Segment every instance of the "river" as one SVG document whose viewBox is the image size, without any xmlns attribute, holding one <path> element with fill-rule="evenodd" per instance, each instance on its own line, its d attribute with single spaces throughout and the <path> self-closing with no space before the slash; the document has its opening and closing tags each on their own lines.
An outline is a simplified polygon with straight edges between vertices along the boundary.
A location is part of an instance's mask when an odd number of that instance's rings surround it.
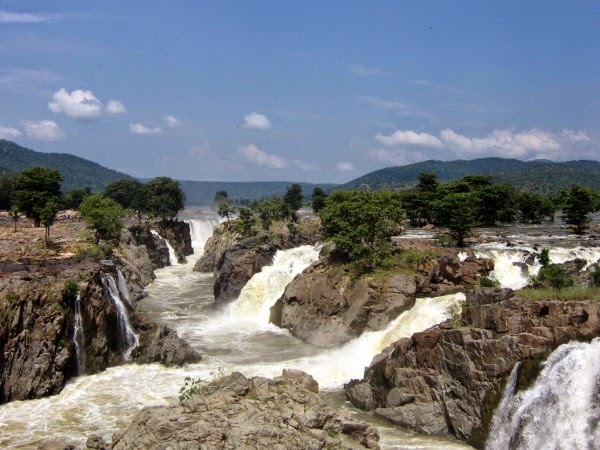
<svg viewBox="0 0 600 450">
<path fill-rule="evenodd" d="M 214 310 L 212 293 L 213 279 L 211 275 L 193 272 L 192 268 L 211 231 L 214 220 L 190 220 L 196 254 L 185 264 L 178 264 L 156 271 L 157 279 L 147 288 L 149 296 L 138 303 L 138 309 L 158 321 L 169 325 L 201 353 L 203 361 L 180 368 L 167 368 L 159 364 L 142 365 L 130 364 L 114 367 L 95 375 L 77 377 L 71 381 L 59 395 L 37 400 L 11 402 L 0 407 L 0 446 L 4 448 L 34 448 L 44 442 L 53 441 L 83 444 L 89 435 L 96 433 L 110 440 L 112 434 L 121 430 L 142 407 L 150 405 L 164 405 L 175 401 L 186 376 L 208 380 L 238 370 L 248 375 L 279 376 L 283 368 L 297 368 L 312 374 L 331 403 L 377 426 L 382 436 L 381 448 L 424 449 L 471 448 L 453 439 L 426 436 L 395 428 L 369 414 L 357 411 L 344 400 L 341 388 L 349 379 L 362 377 L 363 371 L 375 354 L 393 341 L 440 323 L 465 296 L 459 295 L 419 299 L 414 308 L 404 313 L 383 331 L 368 333 L 337 349 L 326 350 L 309 345 L 268 323 L 268 308 L 278 298 L 289 281 L 318 257 L 318 247 L 306 246 L 278 253 L 273 263 L 250 281 L 237 300 L 222 310 Z M 483 247 L 482 252 L 491 250 Z"/>
</svg>

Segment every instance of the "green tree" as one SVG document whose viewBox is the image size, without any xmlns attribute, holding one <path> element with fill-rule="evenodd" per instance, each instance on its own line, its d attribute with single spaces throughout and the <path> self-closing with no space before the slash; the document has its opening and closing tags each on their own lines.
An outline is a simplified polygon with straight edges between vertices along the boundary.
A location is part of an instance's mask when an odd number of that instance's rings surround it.
<svg viewBox="0 0 600 450">
<path fill-rule="evenodd" d="M 436 214 L 438 222 L 448 227 L 451 235 L 454 239 L 459 247 L 464 246 L 464 239 L 469 235 L 471 231 L 477 224 L 475 201 L 473 194 L 469 193 L 460 192 L 458 193 L 452 193 L 447 195 L 436 204 Z"/>
<path fill-rule="evenodd" d="M 273 221 L 279 220 L 288 215 L 285 211 L 285 206 L 282 202 L 281 198 L 277 197 L 273 197 L 275 198 L 259 201 L 256 207 L 256 210 L 259 216 L 263 230 L 269 231 L 271 225 Z"/>
<path fill-rule="evenodd" d="M 219 205 L 223 202 L 228 202 L 228 193 L 224 190 L 220 190 L 215 193 L 214 202 L 215 205 Z"/>
<path fill-rule="evenodd" d="M 516 190 L 511 185 L 505 184 L 499 184 L 493 185 L 485 185 L 480 189 L 474 192 L 477 199 L 477 216 L 479 223 L 483 226 L 494 226 L 498 221 L 505 224 L 512 223 L 516 220 L 518 211 L 517 194 Z"/>
<path fill-rule="evenodd" d="M 13 219 L 14 225 L 14 232 L 18 231 L 17 230 L 17 224 L 19 217 L 20 213 L 18 207 L 15 205 L 13 205 L 10 210 L 9 212 L 9 216 Z"/>
<path fill-rule="evenodd" d="M 141 210 L 142 212 L 145 208 L 146 198 L 146 186 L 137 180 L 127 179 L 121 179 L 107 185 L 105 189 L 105 196 L 114 200 L 126 209 L 131 209 L 135 211 Z"/>
<path fill-rule="evenodd" d="M 580 235 L 584 233 L 590 222 L 590 218 L 589 214 L 595 210 L 596 204 L 595 193 L 590 189 L 585 188 L 579 185 L 574 184 L 568 192 L 565 199 L 565 204 L 563 208 L 563 221 L 573 229 L 576 234 Z"/>
<path fill-rule="evenodd" d="M 324 208 L 327 195 L 321 187 L 318 186 L 313 189 L 312 198 L 311 196 L 312 202 L 312 206 L 313 212 L 317 214 Z"/>
<path fill-rule="evenodd" d="M 554 203 L 546 197 L 532 192 L 523 192 L 518 195 L 518 207 L 520 214 L 521 221 L 527 223 L 540 224 L 544 217 L 553 217 L 555 209 Z"/>
<path fill-rule="evenodd" d="M 15 202 L 21 212 L 34 221 L 34 227 L 40 227 L 41 223 L 41 212 L 45 205 L 50 201 L 59 203 L 61 195 L 60 186 L 61 186 L 62 176 L 57 170 L 40 167 L 34 167 L 23 171 L 15 178 L 13 186 Z"/>
<path fill-rule="evenodd" d="M 86 196 L 91 195 L 91 190 L 88 186 L 83 189 L 74 189 L 65 193 L 62 200 L 62 207 L 65 209 L 73 209 L 77 210 L 83 200 Z"/>
<path fill-rule="evenodd" d="M 234 224 L 234 230 L 241 234 L 244 237 L 250 237 L 256 235 L 256 231 L 254 227 L 256 223 L 256 220 L 253 213 L 250 209 L 245 207 L 240 207 L 238 214 L 238 218 Z"/>
<path fill-rule="evenodd" d="M 391 237 L 401 231 L 400 224 L 404 217 L 400 196 L 396 193 L 381 191 L 336 191 L 327 198 L 326 205 L 319 213 L 321 219 L 325 238 L 335 243 L 335 255 L 345 258 L 356 263 L 357 267 L 364 271 L 368 271 L 378 266 L 387 266 L 392 252 Z"/>
<path fill-rule="evenodd" d="M 97 244 L 100 239 L 108 240 L 109 239 L 117 239 L 123 226 L 122 218 L 124 214 L 123 208 L 114 200 L 104 196 L 96 194 L 87 197 L 83 200 L 79 210 L 82 217 L 86 222 L 89 227 L 95 230 L 95 243 Z"/>
<path fill-rule="evenodd" d="M 302 195 L 302 189 L 301 184 L 295 183 L 288 187 L 286 193 L 283 198 L 283 202 L 287 207 L 286 216 L 291 217 L 293 221 L 297 220 L 296 212 L 302 207 L 303 196 Z"/>
<path fill-rule="evenodd" d="M 421 173 L 418 175 L 418 179 L 417 190 L 420 192 L 426 192 L 436 194 L 438 187 L 438 177 L 436 173 Z"/>
<path fill-rule="evenodd" d="M 41 223 L 45 228 L 45 242 L 47 246 L 50 239 L 50 228 L 53 224 L 57 213 L 59 209 L 58 203 L 53 200 L 48 200 L 40 212 L 40 217 Z"/>
<path fill-rule="evenodd" d="M 554 289 L 559 290 L 573 285 L 573 280 L 560 265 L 550 263 L 546 266 L 541 269 L 538 275 L 538 279 L 542 281 L 547 281 Z"/>
<path fill-rule="evenodd" d="M 222 218 L 226 218 L 227 219 L 227 223 L 229 226 L 230 221 L 230 217 L 234 215 L 236 210 L 236 208 L 228 203 L 227 201 L 221 201 L 218 205 L 218 213 Z"/>
<path fill-rule="evenodd" d="M 10 211 L 13 204 L 13 188 L 14 176 L 8 174 L 0 175 L 0 210 Z"/>
<path fill-rule="evenodd" d="M 174 220 L 179 212 L 184 209 L 185 195 L 178 182 L 168 177 L 157 177 L 150 181 L 146 186 L 146 210 L 150 216 L 164 220 Z"/>
</svg>

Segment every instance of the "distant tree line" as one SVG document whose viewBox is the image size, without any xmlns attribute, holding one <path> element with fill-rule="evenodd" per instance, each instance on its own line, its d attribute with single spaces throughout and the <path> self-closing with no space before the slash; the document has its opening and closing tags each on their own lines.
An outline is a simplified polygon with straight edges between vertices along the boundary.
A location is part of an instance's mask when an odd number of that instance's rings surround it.
<svg viewBox="0 0 600 450">
<path fill-rule="evenodd" d="M 46 240 L 48 240 L 50 227 L 54 222 L 57 212 L 61 209 L 76 209 L 95 232 L 96 241 L 117 237 L 123 224 L 122 219 L 126 214 L 134 214 L 140 219 L 144 215 L 164 221 L 171 221 L 177 218 L 178 213 L 184 209 L 185 195 L 178 182 L 168 177 L 157 177 L 144 184 L 132 179 L 122 179 L 109 184 L 103 194 L 93 194 L 89 188 L 76 189 L 63 194 L 61 190 L 62 175 L 58 170 L 39 167 L 33 167 L 16 174 L 5 174 L 0 176 L 1 195 L 0 200 L 0 209 L 9 211 L 15 222 L 15 230 L 20 213 L 33 220 L 35 227 L 46 226 Z"/>
</svg>

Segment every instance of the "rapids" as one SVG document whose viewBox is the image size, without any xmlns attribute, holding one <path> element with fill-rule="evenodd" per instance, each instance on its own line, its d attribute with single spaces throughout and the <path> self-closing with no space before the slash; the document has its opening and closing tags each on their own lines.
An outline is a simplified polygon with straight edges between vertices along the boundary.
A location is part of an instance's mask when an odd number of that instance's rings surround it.
<svg viewBox="0 0 600 450">
<path fill-rule="evenodd" d="M 306 344 L 268 322 L 268 310 L 292 278 L 318 257 L 319 247 L 305 246 L 277 253 L 271 266 L 267 266 L 249 282 L 235 302 L 220 311 L 214 309 L 212 293 L 213 276 L 191 271 L 217 220 L 207 221 L 190 220 L 195 254 L 188 258 L 188 263 L 169 266 L 156 271 L 157 279 L 147 288 L 149 296 L 138 303 L 137 308 L 156 320 L 168 324 L 201 353 L 203 361 L 180 368 L 167 368 L 159 364 L 141 365 L 129 364 L 111 368 L 99 374 L 80 376 L 70 381 L 60 394 L 43 399 L 13 402 L 0 406 L 0 447 L 32 448 L 50 440 L 82 445 L 90 434 L 98 433 L 110 440 L 111 435 L 124 427 L 137 411 L 147 405 L 164 405 L 174 402 L 186 376 L 208 380 L 238 370 L 249 376 L 259 375 L 271 377 L 280 375 L 283 368 L 297 368 L 311 373 L 335 405 L 374 423 L 382 434 L 382 448 L 433 449 L 470 448 L 456 440 L 418 435 L 409 431 L 399 430 L 369 414 L 358 412 L 343 400 L 342 385 L 352 378 L 360 378 L 373 356 L 394 340 L 430 327 L 446 319 L 465 297 L 461 294 L 436 298 L 419 299 L 411 310 L 405 312 L 380 332 L 370 332 L 339 348 L 326 350 Z"/>
</svg>

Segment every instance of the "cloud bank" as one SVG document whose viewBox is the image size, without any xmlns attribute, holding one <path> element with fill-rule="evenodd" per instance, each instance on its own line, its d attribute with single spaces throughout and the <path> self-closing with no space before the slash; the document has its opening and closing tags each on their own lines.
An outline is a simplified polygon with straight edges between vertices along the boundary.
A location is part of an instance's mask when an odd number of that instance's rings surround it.
<svg viewBox="0 0 600 450">
<path fill-rule="evenodd" d="M 16 13 L 4 11 L 0 11 L 0 23 L 4 23 L 7 24 L 11 23 L 16 24 L 32 24 L 52 22 L 59 21 L 63 16 L 59 14 L 53 14 L 39 13 L 35 14 L 29 13 Z"/>
<path fill-rule="evenodd" d="M 284 159 L 279 157 L 275 155 L 269 154 L 260 149 L 254 145 L 249 145 L 240 148 L 242 155 L 249 161 L 261 166 L 277 169 L 281 169 L 286 167 L 286 163 Z"/>
<path fill-rule="evenodd" d="M 19 130 L 15 128 L 11 127 L 0 127 L 0 139 L 11 140 L 17 139 L 19 137 L 23 135 L 23 133 Z"/>
<path fill-rule="evenodd" d="M 178 128 L 182 126 L 183 125 L 181 121 L 179 119 L 172 115 L 168 115 L 164 117 L 164 120 L 166 124 L 169 128 Z"/>
<path fill-rule="evenodd" d="M 467 136 L 448 128 L 439 132 L 439 136 L 411 130 L 396 130 L 391 135 L 376 134 L 374 139 L 384 147 L 371 151 L 371 155 L 381 161 L 397 164 L 407 164 L 434 157 L 439 159 L 441 150 L 446 152 L 444 159 L 462 158 L 467 159 L 494 156 L 524 160 L 542 159 L 557 160 L 564 160 L 578 158 L 594 158 L 594 141 L 586 131 L 565 129 L 559 132 L 554 132 L 538 129 L 519 131 L 508 129 L 497 129 L 482 137 Z"/>
<path fill-rule="evenodd" d="M 23 127 L 27 136 L 33 139 L 49 142 L 59 141 L 64 138 L 64 133 L 54 121 L 48 120 L 42 120 L 38 121 L 26 121 L 23 123 Z"/>
<path fill-rule="evenodd" d="M 104 112 L 115 115 L 128 113 L 124 104 L 118 100 L 109 100 L 105 108 L 100 100 L 89 90 L 75 90 L 69 93 L 66 89 L 62 88 L 53 95 L 53 100 L 48 103 L 49 110 L 57 114 L 64 114 L 79 121 L 91 121 L 100 117 Z"/>
</svg>

